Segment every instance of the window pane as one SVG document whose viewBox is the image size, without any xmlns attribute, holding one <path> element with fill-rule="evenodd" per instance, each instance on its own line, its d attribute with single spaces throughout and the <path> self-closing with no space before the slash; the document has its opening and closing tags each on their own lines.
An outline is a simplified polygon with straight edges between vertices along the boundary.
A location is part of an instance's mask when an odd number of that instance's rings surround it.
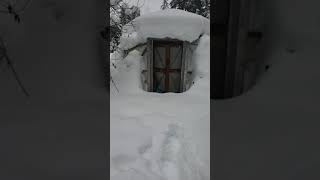
<svg viewBox="0 0 320 180">
<path fill-rule="evenodd" d="M 170 68 L 173 69 L 181 69 L 181 64 L 182 52 L 182 48 L 180 47 L 171 47 L 170 50 Z"/>
</svg>

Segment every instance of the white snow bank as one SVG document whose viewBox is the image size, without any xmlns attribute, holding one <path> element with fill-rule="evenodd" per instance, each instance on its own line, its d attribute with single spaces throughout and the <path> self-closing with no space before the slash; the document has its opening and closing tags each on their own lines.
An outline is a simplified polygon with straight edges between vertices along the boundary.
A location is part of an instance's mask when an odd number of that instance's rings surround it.
<svg viewBox="0 0 320 180">
<path fill-rule="evenodd" d="M 199 38 L 199 36 L 205 34 L 210 36 L 210 21 L 206 18 L 196 14 L 181 10 L 175 9 L 168 9 L 160 11 L 151 13 L 138 17 L 131 22 L 125 30 L 121 38 L 120 43 L 120 48 L 125 49 L 125 50 L 133 47 L 138 44 L 146 42 L 146 38 L 169 38 L 182 40 L 191 42 Z"/>
<path fill-rule="evenodd" d="M 134 47 L 139 44 L 147 42 L 146 41 L 146 39 L 142 38 L 137 32 L 133 32 L 128 34 L 127 33 L 122 35 L 120 38 L 120 41 L 119 48 L 123 50 L 127 50 Z"/>
<path fill-rule="evenodd" d="M 206 48 L 209 47 L 210 47 L 210 36 L 205 35 L 200 38 L 199 44 L 195 51 L 194 52 L 193 57 L 196 68 L 195 70 L 195 74 L 196 74 L 200 77 L 206 76 L 210 76 L 210 69 L 206 67 L 210 67 L 210 51 Z"/>
<path fill-rule="evenodd" d="M 166 37 L 179 39 L 191 42 L 197 39 L 202 34 L 209 34 L 210 28 L 210 23 L 208 19 L 199 15 L 185 11 L 176 9 L 168 9 L 152 13 L 136 18 L 133 22 L 135 25 L 136 30 L 141 37 L 146 38 L 152 37 L 155 38 L 166 38 Z"/>
<path fill-rule="evenodd" d="M 129 53 L 129 55 L 124 59 L 116 59 L 121 57 L 115 53 L 111 55 L 110 73 L 113 80 L 112 84 L 111 85 L 111 93 L 120 94 L 127 94 L 138 93 L 144 91 L 141 89 L 140 68 L 140 64 L 142 60 L 142 58 L 138 51 L 133 51 Z"/>
<path fill-rule="evenodd" d="M 113 54 L 111 57 L 116 66 L 111 66 L 111 74 L 119 93 L 113 83 L 110 84 L 110 123 L 111 127 L 110 140 L 110 162 L 111 180 L 210 180 L 210 98 L 210 40 L 209 36 L 204 35 L 199 41 L 199 45 L 194 53 L 194 62 L 196 65 L 196 75 L 194 85 L 187 91 L 183 93 L 167 93 L 163 94 L 146 92 L 142 90 L 140 76 L 141 72 L 140 65 L 142 58 L 138 51 L 131 51 L 126 58 L 121 60 L 117 60 L 117 54 Z"/>
</svg>

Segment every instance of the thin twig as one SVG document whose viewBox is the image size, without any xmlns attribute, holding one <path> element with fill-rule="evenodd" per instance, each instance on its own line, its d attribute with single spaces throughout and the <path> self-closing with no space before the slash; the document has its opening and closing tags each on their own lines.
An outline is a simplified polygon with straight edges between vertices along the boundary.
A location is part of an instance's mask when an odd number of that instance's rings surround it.
<svg viewBox="0 0 320 180">
<path fill-rule="evenodd" d="M 2 50 L 3 55 L 2 53 L 2 55 L 7 62 L 8 66 L 10 67 L 17 82 L 20 87 L 25 95 L 28 97 L 30 97 L 30 95 L 24 86 L 18 75 L 18 74 L 15 69 L 12 62 L 7 53 L 7 50 L 4 43 L 3 39 L 0 36 L 0 47 Z"/>
<path fill-rule="evenodd" d="M 111 81 L 114 85 L 118 93 L 119 93 L 119 91 L 111 75 L 110 77 Z"/>
<path fill-rule="evenodd" d="M 25 6 L 21 6 L 23 7 L 15 12 L 20 13 L 24 11 L 30 3 L 31 1 L 32 0 L 27 0 L 27 2 L 23 5 Z"/>
<path fill-rule="evenodd" d="M 133 47 L 123 51 L 126 52 L 124 53 L 128 54 L 132 51 L 138 48 L 146 45 L 148 43 L 141 43 Z"/>
<path fill-rule="evenodd" d="M 5 57 L 9 66 L 10 66 L 12 71 L 15 78 L 18 83 L 18 84 L 22 90 L 24 94 L 28 97 L 30 97 L 30 95 L 24 86 L 17 73 L 10 59 L 7 55 L 6 53 L 5 56 Z"/>
<path fill-rule="evenodd" d="M 13 8 L 12 12 L 9 11 L 7 6 L 11 5 L 10 4 L 8 1 L 6 4 L 0 4 L 0 6 L 1 6 L 5 9 L 7 10 L 0 10 L 0 13 L 6 14 L 10 14 L 14 13 L 16 14 L 24 12 L 24 11 L 27 7 L 30 4 L 31 0 L 27 0 L 24 5 L 23 4 L 21 8 L 17 10 L 17 6 L 16 8 L 17 2 L 12 5 L 12 9 Z"/>
</svg>

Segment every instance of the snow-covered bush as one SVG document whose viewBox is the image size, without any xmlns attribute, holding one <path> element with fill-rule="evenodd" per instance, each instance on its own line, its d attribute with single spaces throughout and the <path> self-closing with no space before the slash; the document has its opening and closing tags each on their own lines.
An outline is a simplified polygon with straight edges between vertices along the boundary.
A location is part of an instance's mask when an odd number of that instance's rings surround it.
<svg viewBox="0 0 320 180">
<path fill-rule="evenodd" d="M 117 50 L 119 44 L 120 38 L 124 30 L 124 26 L 128 25 L 129 22 L 140 15 L 140 8 L 137 6 L 131 6 L 127 3 L 122 0 L 112 0 L 114 1 L 110 1 L 110 45 L 110 51 L 113 52 Z"/>
<path fill-rule="evenodd" d="M 172 0 L 170 3 L 170 7 L 172 8 L 179 9 L 194 13 L 201 15 L 205 17 L 210 18 L 210 0 Z"/>
</svg>

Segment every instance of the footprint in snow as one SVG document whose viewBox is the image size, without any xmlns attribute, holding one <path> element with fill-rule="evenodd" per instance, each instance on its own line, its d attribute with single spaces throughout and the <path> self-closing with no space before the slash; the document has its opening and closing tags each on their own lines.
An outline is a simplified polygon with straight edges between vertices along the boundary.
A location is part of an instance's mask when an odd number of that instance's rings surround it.
<svg viewBox="0 0 320 180">
<path fill-rule="evenodd" d="M 176 124 L 169 124 L 168 129 L 165 134 L 165 135 L 161 149 L 159 163 L 160 169 L 164 177 L 169 180 L 195 180 L 193 179 L 202 180 L 208 180 L 211 178 L 205 176 L 202 170 L 200 163 L 197 159 L 195 153 L 191 151 L 190 144 L 193 142 L 188 142 L 184 137 L 184 133 L 183 129 Z"/>
</svg>

